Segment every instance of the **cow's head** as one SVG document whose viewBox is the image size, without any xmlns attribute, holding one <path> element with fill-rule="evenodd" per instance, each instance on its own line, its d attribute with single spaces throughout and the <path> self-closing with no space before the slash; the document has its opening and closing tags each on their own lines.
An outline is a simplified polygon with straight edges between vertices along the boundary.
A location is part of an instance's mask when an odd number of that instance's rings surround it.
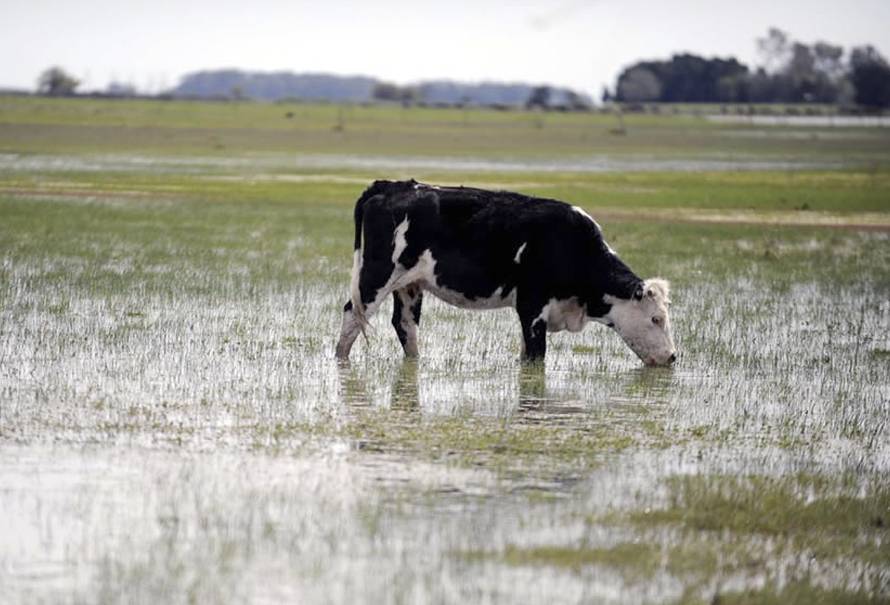
<svg viewBox="0 0 890 605">
<path fill-rule="evenodd" d="M 627 344 L 646 365 L 669 365 L 676 360 L 676 349 L 673 342 L 669 314 L 669 283 L 659 277 L 643 281 L 629 300 L 608 295 L 603 300 L 612 306 L 605 318 Z"/>
</svg>

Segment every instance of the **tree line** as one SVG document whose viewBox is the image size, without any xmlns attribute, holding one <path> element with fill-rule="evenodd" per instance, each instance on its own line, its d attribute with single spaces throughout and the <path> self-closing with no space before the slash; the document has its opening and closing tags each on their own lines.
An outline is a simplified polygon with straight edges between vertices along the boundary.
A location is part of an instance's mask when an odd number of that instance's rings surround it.
<svg viewBox="0 0 890 605">
<path fill-rule="evenodd" d="M 856 47 L 847 52 L 841 46 L 821 41 L 811 44 L 795 41 L 784 31 L 772 27 L 765 36 L 756 40 L 761 64 L 753 69 L 734 58 L 707 58 L 689 53 L 677 54 L 666 60 L 640 61 L 622 70 L 613 90 L 603 90 L 602 100 L 629 104 L 650 103 L 818 103 L 881 109 L 890 107 L 890 65 L 877 49 L 869 45 Z M 447 81 L 428 81 L 402 86 L 368 77 L 346 77 L 327 74 L 262 73 L 233 70 L 213 70 L 186 74 L 179 85 L 163 94 L 172 97 L 186 97 L 271 100 L 298 99 L 340 102 L 363 102 L 374 101 L 457 106 L 469 105 L 575 110 L 590 109 L 590 98 L 567 88 L 486 82 L 475 84 Z M 53 67 L 40 74 L 37 93 L 55 96 L 73 95 L 80 83 L 61 68 Z M 135 96 L 135 87 L 113 83 L 105 94 L 116 96 Z"/>
<path fill-rule="evenodd" d="M 674 55 L 668 60 L 638 62 L 624 69 L 619 76 L 614 91 L 604 90 L 603 100 L 627 103 L 664 102 L 677 103 L 821 103 L 883 108 L 890 107 L 890 63 L 872 46 L 854 47 L 848 54 L 841 46 L 821 41 L 810 45 L 794 40 L 785 32 L 772 27 L 765 36 L 756 41 L 762 64 L 753 70 L 736 59 L 707 58 L 687 53 Z"/>
</svg>

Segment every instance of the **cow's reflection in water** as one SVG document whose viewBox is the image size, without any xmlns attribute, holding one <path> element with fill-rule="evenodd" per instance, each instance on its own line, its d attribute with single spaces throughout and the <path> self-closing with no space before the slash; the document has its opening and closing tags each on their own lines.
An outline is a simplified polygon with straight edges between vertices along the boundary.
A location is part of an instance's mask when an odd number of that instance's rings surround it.
<svg viewBox="0 0 890 605">
<path fill-rule="evenodd" d="M 389 398 L 389 405 L 385 406 L 386 398 L 384 385 L 376 385 L 369 388 L 369 382 L 358 369 L 352 366 L 348 360 L 342 360 L 338 362 L 339 389 L 341 402 L 347 415 L 364 410 L 369 411 L 376 408 L 389 408 L 389 410 L 406 412 L 419 410 L 419 401 L 417 377 L 417 363 L 416 359 L 404 358 L 396 368 Z"/>
<path fill-rule="evenodd" d="M 348 360 L 339 360 L 337 364 L 338 366 L 338 376 L 340 400 L 346 411 L 354 409 L 370 408 L 371 404 L 365 382 Z"/>
<path fill-rule="evenodd" d="M 401 364 L 396 374 L 396 378 L 392 387 L 390 409 L 395 411 L 408 412 L 419 411 L 420 407 L 418 381 L 418 365 L 416 359 L 406 358 Z"/>
<path fill-rule="evenodd" d="M 547 377 L 542 364 L 523 364 L 520 368 L 518 377 L 519 385 L 519 398 L 516 415 L 518 423 L 527 424 L 533 424 L 544 423 L 552 425 L 565 424 L 571 422 L 573 416 L 585 412 L 586 408 L 582 400 L 572 397 L 561 396 L 548 389 L 547 382 Z"/>
<path fill-rule="evenodd" d="M 385 384 L 372 385 L 371 381 L 347 361 L 343 361 L 338 364 L 341 400 L 347 417 L 363 411 L 386 410 L 396 413 L 410 413 L 419 419 L 420 412 L 424 407 L 422 393 L 426 393 L 428 399 L 439 381 L 454 381 L 453 377 L 423 376 L 416 359 L 405 358 L 395 369 L 388 395 Z M 503 417 L 514 417 L 517 422 L 530 424 L 539 423 L 561 424 L 570 422 L 572 416 L 586 411 L 585 402 L 580 398 L 564 392 L 554 392 L 546 386 L 548 381 L 543 364 L 521 364 L 516 370 L 493 377 L 492 381 L 511 380 L 518 388 L 506 389 L 515 395 L 502 401 L 503 408 L 497 415 Z M 441 402 L 427 402 L 426 408 L 440 408 Z M 430 380 L 425 389 L 420 389 L 419 380 Z M 461 402 L 456 402 L 450 409 L 462 409 Z M 504 389 L 497 389 L 498 395 L 503 394 Z"/>
</svg>

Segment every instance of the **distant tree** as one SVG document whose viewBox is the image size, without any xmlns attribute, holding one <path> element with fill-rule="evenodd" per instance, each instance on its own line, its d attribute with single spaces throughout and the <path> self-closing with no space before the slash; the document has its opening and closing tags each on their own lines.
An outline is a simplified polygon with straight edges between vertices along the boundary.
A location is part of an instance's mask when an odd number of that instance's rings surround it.
<svg viewBox="0 0 890 605">
<path fill-rule="evenodd" d="M 652 61 L 640 62 L 627 68 L 620 74 L 616 88 L 616 96 L 619 101 L 636 102 L 659 101 L 664 102 L 721 102 L 734 100 L 725 96 L 741 88 L 740 84 L 734 81 L 746 77 L 749 69 L 735 59 L 706 58 L 686 53 L 672 56 L 668 61 Z"/>
<path fill-rule="evenodd" d="M 815 69 L 815 58 L 809 46 L 795 41 L 791 47 L 791 53 L 790 58 L 782 73 L 790 79 L 792 91 L 792 100 L 796 102 L 807 102 L 816 100 L 816 90 L 818 86 L 818 76 Z"/>
<path fill-rule="evenodd" d="M 589 108 L 589 104 L 588 100 L 578 93 L 571 90 L 567 90 L 564 95 L 567 108 L 574 111 L 581 111 Z"/>
<path fill-rule="evenodd" d="M 609 103 L 613 100 L 613 96 L 609 88 L 605 86 L 603 86 L 601 94 L 601 101 L 605 104 Z"/>
<path fill-rule="evenodd" d="M 526 107 L 530 109 L 545 109 L 549 108 L 551 102 L 552 92 L 551 88 L 548 86 L 537 86 L 532 89 L 526 102 Z"/>
<path fill-rule="evenodd" d="M 793 103 L 819 102 L 847 104 L 853 102 L 870 107 L 890 107 L 890 63 L 871 46 L 854 49 L 848 62 L 844 61 L 844 48 L 824 41 L 808 44 L 793 40 L 788 34 L 777 28 L 770 28 L 765 36 L 756 40 L 762 63 L 754 73 L 735 59 L 705 58 L 690 54 L 673 55 L 669 60 L 639 62 L 625 69 L 619 76 L 615 89 L 615 97 L 618 101 L 629 102 Z"/>
<path fill-rule="evenodd" d="M 662 86 L 658 78 L 652 70 L 646 67 L 638 66 L 630 69 L 620 75 L 616 89 L 616 96 L 619 101 L 636 103 L 643 102 L 648 102 L 660 100 Z"/>
<path fill-rule="evenodd" d="M 836 80 L 844 76 L 845 68 L 843 60 L 844 51 L 843 47 L 824 42 L 819 40 L 812 48 L 815 64 L 814 66 L 816 70 L 832 80 Z"/>
<path fill-rule="evenodd" d="M 773 27 L 768 30 L 767 35 L 756 40 L 758 51 L 762 58 L 765 71 L 769 73 L 777 71 L 783 67 L 787 62 L 791 51 L 789 47 L 790 41 L 788 34 L 777 28 Z"/>
<path fill-rule="evenodd" d="M 796 78 L 802 79 L 810 76 L 816 71 L 815 68 L 816 63 L 814 55 L 811 49 L 808 45 L 798 42 L 793 42 L 790 59 L 785 67 L 785 71 Z"/>
<path fill-rule="evenodd" d="M 845 71 L 842 59 L 844 48 L 821 41 L 811 45 L 792 40 L 788 34 L 772 27 L 766 37 L 758 39 L 757 44 L 763 59 L 762 71 L 767 75 L 767 82 L 761 74 L 755 79 L 759 80 L 750 87 L 766 94 L 762 96 L 755 94 L 751 96 L 753 101 L 786 102 L 792 103 L 809 102 L 833 103 L 837 101 L 845 88 L 843 82 Z"/>
<path fill-rule="evenodd" d="M 375 84 L 372 90 L 372 98 L 379 101 L 400 102 L 407 105 L 418 100 L 420 96 L 418 90 L 412 87 L 401 87 L 392 83 L 380 82 Z"/>
<path fill-rule="evenodd" d="M 890 66 L 885 58 L 872 46 L 856 47 L 852 50 L 850 62 L 850 78 L 855 90 L 855 102 L 861 105 L 873 108 L 883 108 L 890 107 Z"/>
<path fill-rule="evenodd" d="M 390 83 L 380 82 L 373 87 L 372 96 L 375 100 L 384 101 L 394 101 L 398 100 L 399 92 L 398 86 Z"/>
<path fill-rule="evenodd" d="M 824 102 L 843 102 L 849 100 L 851 86 L 847 78 L 846 67 L 843 60 L 844 49 L 840 46 L 820 41 L 812 45 L 812 50 L 818 86 L 816 94 L 817 100 Z"/>
<path fill-rule="evenodd" d="M 59 67 L 55 66 L 49 68 L 42 73 L 39 78 L 37 87 L 38 93 L 53 96 L 68 96 L 73 95 L 80 82 Z"/>
</svg>

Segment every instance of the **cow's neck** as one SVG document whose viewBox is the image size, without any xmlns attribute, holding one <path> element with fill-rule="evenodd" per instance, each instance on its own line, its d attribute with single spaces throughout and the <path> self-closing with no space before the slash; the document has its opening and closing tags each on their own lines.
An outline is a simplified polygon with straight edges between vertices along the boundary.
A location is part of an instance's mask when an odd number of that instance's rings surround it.
<svg viewBox="0 0 890 605">
<path fill-rule="evenodd" d="M 602 320 L 608 314 L 613 306 L 605 301 L 604 297 L 608 295 L 616 298 L 630 300 L 637 289 L 642 283 L 642 279 L 635 274 L 617 255 L 610 255 L 609 262 L 595 281 L 597 285 L 586 301 L 588 315 L 591 319 Z"/>
</svg>

